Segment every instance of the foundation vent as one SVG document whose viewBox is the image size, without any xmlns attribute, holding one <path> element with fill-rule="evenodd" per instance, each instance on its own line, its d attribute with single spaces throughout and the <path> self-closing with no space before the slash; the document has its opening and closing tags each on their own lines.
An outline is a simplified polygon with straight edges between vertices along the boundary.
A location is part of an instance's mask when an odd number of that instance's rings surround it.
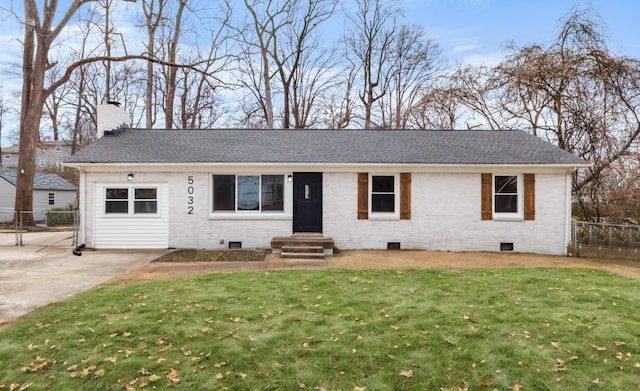
<svg viewBox="0 0 640 391">
<path fill-rule="evenodd" d="M 501 242 L 500 245 L 500 251 L 506 252 L 507 251 L 512 251 L 514 250 L 514 246 L 512 242 Z"/>
<path fill-rule="evenodd" d="M 399 242 L 388 242 L 387 245 L 387 249 L 390 250 L 400 250 L 401 248 L 401 243 Z"/>
</svg>

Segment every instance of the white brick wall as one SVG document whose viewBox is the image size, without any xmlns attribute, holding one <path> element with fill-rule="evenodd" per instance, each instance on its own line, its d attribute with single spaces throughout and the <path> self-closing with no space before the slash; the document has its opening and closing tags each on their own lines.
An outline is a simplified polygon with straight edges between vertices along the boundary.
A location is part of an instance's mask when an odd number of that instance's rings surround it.
<svg viewBox="0 0 640 391">
<path fill-rule="evenodd" d="M 516 252 L 533 252 L 565 255 L 567 235 L 567 199 L 565 194 L 567 174 L 536 174 L 536 217 L 534 221 L 481 221 L 480 204 L 481 173 L 412 173 L 412 220 L 357 220 L 357 173 L 334 172 L 323 175 L 323 222 L 324 234 L 333 238 L 339 249 L 385 249 L 388 242 L 400 242 L 402 248 L 461 251 L 500 251 L 500 242 L 512 242 Z M 183 172 L 135 173 L 135 182 L 148 183 L 169 183 L 169 247 L 181 248 L 227 249 L 229 241 L 241 241 L 243 248 L 268 248 L 273 236 L 286 236 L 292 234 L 291 200 L 292 187 L 286 182 L 285 213 L 277 217 L 236 215 L 229 220 L 209 213 L 211 200 L 210 171 L 203 172 Z M 92 183 L 126 183 L 126 172 L 118 173 L 87 173 L 85 184 L 85 202 L 93 189 Z M 90 247 L 92 221 L 91 208 L 85 206 L 85 243 Z M 104 203 L 99 193 L 95 202 Z M 188 214 L 189 206 L 193 206 L 193 214 Z M 193 196 L 193 203 L 189 204 L 189 196 Z M 193 184 L 187 182 L 191 175 Z M 192 185 L 192 194 L 188 193 Z"/>
<path fill-rule="evenodd" d="M 481 178 L 479 173 L 466 174 L 412 173 L 412 213 L 411 220 L 382 221 L 381 220 L 357 220 L 357 173 L 330 173 L 325 175 L 324 211 L 325 235 L 333 237 L 338 248 L 347 249 L 361 248 L 368 249 L 385 249 L 388 242 L 400 242 L 402 248 L 461 251 L 500 251 L 500 242 L 513 242 L 515 251 L 557 254 L 565 254 L 566 249 L 565 234 L 566 204 L 564 174 L 536 174 L 536 217 L 534 221 L 481 221 Z"/>
</svg>

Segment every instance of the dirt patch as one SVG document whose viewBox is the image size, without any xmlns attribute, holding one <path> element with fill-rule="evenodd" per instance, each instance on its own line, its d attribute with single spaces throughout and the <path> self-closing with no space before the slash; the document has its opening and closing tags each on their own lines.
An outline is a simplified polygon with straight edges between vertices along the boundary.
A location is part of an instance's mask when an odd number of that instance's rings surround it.
<svg viewBox="0 0 640 391">
<path fill-rule="evenodd" d="M 640 262 L 628 260 L 598 259 L 578 258 L 532 254 L 475 252 L 464 253 L 402 250 L 397 251 L 389 250 L 360 250 L 356 251 L 341 251 L 334 255 L 326 257 L 326 268 L 351 268 L 355 269 L 380 268 L 412 269 L 425 268 L 439 268 L 462 269 L 468 268 L 549 267 L 599 269 L 616 273 L 633 278 L 640 279 Z M 225 267 L 224 263 L 217 262 L 215 268 L 205 266 L 205 263 L 196 263 L 172 264 L 165 267 L 160 263 L 153 262 L 154 267 L 145 267 L 120 276 L 116 280 L 123 281 L 146 279 L 181 277 L 197 274 L 212 272 L 227 272 L 253 270 L 259 270 L 264 268 L 260 263 L 252 262 L 228 262 L 229 268 Z"/>
<path fill-rule="evenodd" d="M 266 255 L 264 251 L 235 250 L 223 251 L 185 250 L 178 250 L 167 254 L 153 261 L 154 262 L 175 262 L 179 263 L 194 262 L 243 262 L 264 261 Z"/>
<path fill-rule="evenodd" d="M 517 253 L 472 252 L 466 253 L 400 250 L 399 251 L 373 251 L 344 251 L 327 258 L 329 268 L 452 268 L 456 269 L 473 268 L 534 267 L 555 267 L 601 269 L 640 279 L 640 262 L 631 260 L 583 258 L 552 256 L 535 254 Z"/>
</svg>

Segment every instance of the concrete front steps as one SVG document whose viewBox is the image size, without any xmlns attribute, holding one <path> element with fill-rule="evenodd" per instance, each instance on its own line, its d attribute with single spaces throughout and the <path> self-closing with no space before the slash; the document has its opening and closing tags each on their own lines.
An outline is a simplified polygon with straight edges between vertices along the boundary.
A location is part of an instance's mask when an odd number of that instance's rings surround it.
<svg viewBox="0 0 640 391">
<path fill-rule="evenodd" d="M 333 255 L 334 243 L 332 238 L 325 237 L 320 234 L 294 234 L 293 236 L 287 237 L 274 237 L 271 242 L 272 254 L 270 258 L 268 267 L 274 268 L 302 267 L 307 268 L 314 267 L 323 268 L 327 266 L 325 255 Z"/>
</svg>

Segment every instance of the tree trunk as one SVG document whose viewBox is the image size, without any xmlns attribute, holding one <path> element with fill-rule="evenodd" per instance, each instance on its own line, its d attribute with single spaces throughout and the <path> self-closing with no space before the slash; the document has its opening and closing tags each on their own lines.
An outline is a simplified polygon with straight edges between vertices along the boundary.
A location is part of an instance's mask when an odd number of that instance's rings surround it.
<svg viewBox="0 0 640 391">
<path fill-rule="evenodd" d="M 168 71 L 166 100 L 165 111 L 165 127 L 169 129 L 173 128 L 173 123 L 174 107 L 176 91 L 176 81 L 177 69 L 174 67 L 170 67 Z M 175 30 L 171 41 L 169 44 L 168 60 L 172 63 L 176 63 L 178 41 L 181 33 L 181 24 L 183 11 L 186 5 L 186 0 L 180 0 L 179 7 L 176 15 Z"/>
<path fill-rule="evenodd" d="M 261 51 L 263 66 L 263 75 L 265 86 L 265 116 L 267 124 L 267 129 L 274 129 L 274 118 L 273 109 L 271 88 L 270 81 L 270 77 L 267 52 L 266 48 L 263 48 Z"/>
</svg>

